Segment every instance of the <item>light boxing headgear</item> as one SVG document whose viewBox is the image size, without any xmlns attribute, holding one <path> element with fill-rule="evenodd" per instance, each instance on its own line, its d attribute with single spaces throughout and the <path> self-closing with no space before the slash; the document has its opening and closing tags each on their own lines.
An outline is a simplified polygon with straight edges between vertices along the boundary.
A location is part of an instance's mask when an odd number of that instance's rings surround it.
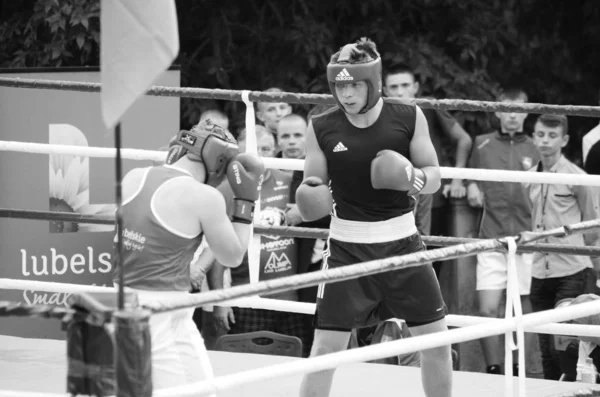
<svg viewBox="0 0 600 397">
<path fill-rule="evenodd" d="M 350 83 L 360 81 L 365 81 L 368 87 L 367 103 L 359 113 L 364 113 L 373 108 L 381 97 L 382 85 L 382 68 L 381 59 L 379 56 L 375 59 L 367 62 L 357 63 L 350 63 L 350 58 L 352 51 L 361 51 L 357 48 L 357 44 L 347 44 L 340 51 L 338 59 L 335 63 L 330 62 L 327 67 L 327 77 L 330 90 L 340 109 L 345 110 L 337 95 L 335 87 L 335 83 Z"/>
<path fill-rule="evenodd" d="M 205 183 L 212 186 L 218 186 L 223 180 L 226 174 L 227 166 L 232 159 L 240 152 L 236 141 L 230 133 L 219 126 L 211 122 L 210 119 L 205 119 L 191 130 L 187 131 L 182 130 L 171 140 L 169 150 L 167 157 L 166 164 L 172 164 L 187 154 L 190 160 L 203 162 L 206 172 L 206 176 Z"/>
</svg>

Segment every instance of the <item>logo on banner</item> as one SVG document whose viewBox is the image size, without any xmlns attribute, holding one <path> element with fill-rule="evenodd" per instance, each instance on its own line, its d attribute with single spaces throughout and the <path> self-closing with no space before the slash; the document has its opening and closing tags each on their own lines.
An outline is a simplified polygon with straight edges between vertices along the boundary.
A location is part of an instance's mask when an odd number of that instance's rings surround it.
<svg viewBox="0 0 600 397">
<path fill-rule="evenodd" d="M 30 255 L 26 249 L 21 249 L 21 273 L 24 278 L 33 276 L 38 278 L 52 276 L 74 275 L 88 277 L 97 273 L 104 274 L 109 274 L 112 270 L 110 254 L 105 252 L 95 252 L 93 247 L 88 246 L 85 253 L 76 253 L 72 255 L 66 255 L 57 251 L 55 248 L 50 248 L 50 252 L 44 255 Z M 32 290 L 23 290 L 23 300 L 28 304 L 59 305 L 67 305 L 67 299 L 71 293 L 54 293 Z"/>
<path fill-rule="evenodd" d="M 47 252 L 38 250 L 35 245 L 29 244 L 20 249 L 21 273 L 24 279 L 32 277 L 45 279 L 66 276 L 70 278 L 74 277 L 86 284 L 96 285 L 95 280 L 105 279 L 112 271 L 111 254 L 94 246 L 86 245 L 78 248 L 74 243 L 65 250 L 63 243 L 56 247 L 49 247 Z M 90 204 L 90 176 L 89 157 L 69 154 L 58 153 L 49 155 L 49 210 L 55 212 L 64 212 L 85 215 L 115 215 L 116 204 Z M 88 147 L 88 142 L 83 132 L 73 125 L 65 124 L 49 124 L 49 144 Z M 104 232 L 115 230 L 113 225 L 102 225 L 63 221 L 50 221 L 49 226 L 49 233 Z M 23 301 L 28 304 L 66 305 L 69 293 L 58 292 L 54 293 L 32 290 L 23 290 Z"/>
<path fill-rule="evenodd" d="M 282 272 L 287 271 L 292 269 L 292 265 L 288 257 L 284 252 L 279 255 L 274 252 L 272 252 L 268 260 L 264 270 L 265 274 Z"/>
<path fill-rule="evenodd" d="M 90 198 L 89 157 L 72 155 L 52 154 L 49 157 L 49 210 L 55 212 L 66 212 L 85 215 L 115 215 L 116 204 L 90 204 Z M 77 128 L 68 124 L 49 124 L 49 144 L 54 145 L 63 145 L 89 147 L 88 142 L 84 134 Z M 103 232 L 115 230 L 113 225 L 88 224 L 64 221 L 51 221 L 49 225 L 51 233 L 96 232 Z"/>
<path fill-rule="evenodd" d="M 260 244 L 260 249 L 263 250 L 271 251 L 284 249 L 289 246 L 295 243 L 293 238 L 280 239 L 280 236 L 274 236 L 276 241 L 268 241 Z M 269 236 L 262 236 L 265 237 L 271 237 Z"/>
</svg>

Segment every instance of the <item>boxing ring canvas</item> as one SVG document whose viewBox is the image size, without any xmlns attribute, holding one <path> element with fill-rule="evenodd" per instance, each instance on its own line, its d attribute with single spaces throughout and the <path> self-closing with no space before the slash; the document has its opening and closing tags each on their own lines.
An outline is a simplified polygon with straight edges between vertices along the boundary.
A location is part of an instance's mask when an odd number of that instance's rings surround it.
<svg viewBox="0 0 600 397">
<path fill-rule="evenodd" d="M 32 339 L 8 336 L 0 336 L 0 389 L 24 392 L 51 393 L 66 394 L 66 345 L 64 341 Z M 390 365 L 358 363 L 341 366 L 337 371 L 334 380 L 331 397 L 399 396 L 424 397 L 419 368 L 394 366 Z M 209 351 L 216 377 L 255 368 L 264 367 L 299 359 L 295 358 L 249 354 Z M 454 372 L 453 396 L 482 396 L 487 397 L 504 396 L 504 376 L 465 372 Z M 301 375 L 279 378 L 275 380 L 245 385 L 219 393 L 217 397 L 292 397 L 298 394 Z M 559 382 L 528 378 L 526 382 L 528 397 L 546 397 L 568 393 L 584 388 L 586 384 L 578 383 Z"/>
</svg>

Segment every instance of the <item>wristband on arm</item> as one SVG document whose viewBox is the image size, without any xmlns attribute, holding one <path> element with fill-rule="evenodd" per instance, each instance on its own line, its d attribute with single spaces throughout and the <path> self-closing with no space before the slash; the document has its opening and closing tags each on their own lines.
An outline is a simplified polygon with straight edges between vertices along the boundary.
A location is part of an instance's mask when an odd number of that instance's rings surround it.
<svg viewBox="0 0 600 397">
<path fill-rule="evenodd" d="M 427 176 L 425 172 L 420 169 L 416 168 L 413 171 L 415 175 L 413 182 L 413 186 L 409 193 L 409 195 L 415 195 L 417 194 L 426 186 L 427 182 Z"/>
<path fill-rule="evenodd" d="M 254 210 L 255 206 L 254 202 L 246 200 L 236 198 L 234 201 L 234 209 L 232 218 L 232 222 L 236 222 L 246 224 L 251 224 L 253 221 Z"/>
</svg>

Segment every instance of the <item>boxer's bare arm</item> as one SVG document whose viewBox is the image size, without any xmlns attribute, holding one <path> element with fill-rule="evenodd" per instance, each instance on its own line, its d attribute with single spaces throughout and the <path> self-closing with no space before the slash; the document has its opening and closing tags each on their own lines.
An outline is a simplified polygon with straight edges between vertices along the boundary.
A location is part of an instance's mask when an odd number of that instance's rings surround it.
<svg viewBox="0 0 600 397">
<path fill-rule="evenodd" d="M 310 122 L 307 129 L 306 136 L 306 155 L 304 167 L 304 179 L 313 176 L 319 177 L 326 186 L 329 182 L 329 179 L 327 163 L 325 155 L 322 151 L 317 141 L 312 123 Z"/>
<path fill-rule="evenodd" d="M 226 211 L 225 201 L 220 192 L 212 187 L 203 184 L 197 183 L 192 190 L 191 194 L 186 197 L 186 205 L 198 219 L 207 242 L 216 260 L 223 265 L 229 267 L 236 267 L 240 264 L 247 249 L 251 229 L 251 225 L 234 222 L 230 221 Z"/>
<path fill-rule="evenodd" d="M 441 182 L 439 165 L 437 155 L 429 134 L 429 130 L 427 121 L 421 109 L 417 106 L 416 118 L 414 135 L 411 140 L 409 151 L 410 151 L 410 158 L 413 166 L 419 169 L 425 173 L 427 182 L 420 193 L 425 194 L 430 194 L 434 193 L 440 188 Z"/>
</svg>

